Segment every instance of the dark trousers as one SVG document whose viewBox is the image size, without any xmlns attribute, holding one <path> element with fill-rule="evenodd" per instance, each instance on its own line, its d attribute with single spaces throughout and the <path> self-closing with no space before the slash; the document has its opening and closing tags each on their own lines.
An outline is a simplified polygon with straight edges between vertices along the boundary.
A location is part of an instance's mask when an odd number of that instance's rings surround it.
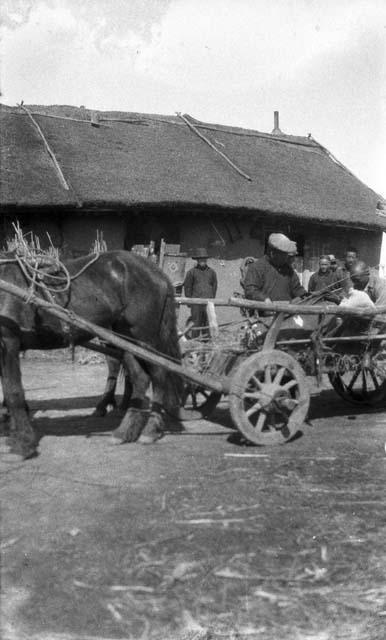
<svg viewBox="0 0 386 640">
<path fill-rule="evenodd" d="M 205 305 L 193 305 L 190 307 L 191 313 L 190 320 L 195 324 L 191 331 L 191 338 L 208 337 L 209 335 L 208 324 L 208 318 Z M 205 329 L 201 328 L 205 327 Z"/>
</svg>

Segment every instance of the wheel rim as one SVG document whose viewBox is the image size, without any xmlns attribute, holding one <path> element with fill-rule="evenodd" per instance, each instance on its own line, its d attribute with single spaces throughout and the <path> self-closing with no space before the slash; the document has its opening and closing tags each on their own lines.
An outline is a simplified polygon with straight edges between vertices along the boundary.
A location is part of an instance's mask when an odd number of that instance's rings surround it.
<svg viewBox="0 0 386 640">
<path fill-rule="evenodd" d="M 329 374 L 329 379 L 335 391 L 345 400 L 353 404 L 371 405 L 373 406 L 384 401 L 386 394 L 385 367 L 385 361 L 377 356 L 373 358 L 365 358 L 358 363 L 357 366 L 349 371 L 340 373 L 336 372 Z"/>
<path fill-rule="evenodd" d="M 307 413 L 309 404 L 309 396 L 308 387 L 305 376 L 299 364 L 290 356 L 286 353 L 274 350 L 264 351 L 249 358 L 241 365 L 232 380 L 230 398 L 230 406 L 231 414 L 235 424 L 247 439 L 257 444 L 281 444 L 291 439 L 299 429 L 303 423 Z"/>
</svg>

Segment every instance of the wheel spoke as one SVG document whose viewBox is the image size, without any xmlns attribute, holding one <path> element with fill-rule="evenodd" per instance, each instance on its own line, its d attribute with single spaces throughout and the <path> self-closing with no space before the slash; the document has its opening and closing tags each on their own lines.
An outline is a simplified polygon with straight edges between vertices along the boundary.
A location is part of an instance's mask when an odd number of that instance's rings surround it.
<svg viewBox="0 0 386 640">
<path fill-rule="evenodd" d="M 370 368 L 369 372 L 375 387 L 375 390 L 379 390 L 380 386 L 379 382 L 373 370 L 371 369 Z"/>
<path fill-rule="evenodd" d="M 262 383 L 256 376 L 252 376 L 251 379 L 256 385 L 258 389 L 261 389 L 262 387 Z"/>
<path fill-rule="evenodd" d="M 257 399 L 261 397 L 261 393 L 258 391 L 252 392 L 248 392 L 248 391 L 243 394 L 244 399 L 245 398 L 253 399 Z"/>
<path fill-rule="evenodd" d="M 298 383 L 296 379 L 293 379 L 291 380 L 282 386 L 283 389 L 288 390 L 297 385 Z"/>
<path fill-rule="evenodd" d="M 267 383 L 271 383 L 272 381 L 271 369 L 271 365 L 267 365 L 265 368 L 265 382 Z"/>
<path fill-rule="evenodd" d="M 350 391 L 352 390 L 353 386 L 355 383 L 360 374 L 361 370 L 359 367 L 358 367 L 352 378 L 350 382 L 347 386 L 347 390 Z"/>
<path fill-rule="evenodd" d="M 274 383 L 278 385 L 281 383 L 283 376 L 286 370 L 285 367 L 281 367 L 278 371 L 274 379 Z"/>
<path fill-rule="evenodd" d="M 261 409 L 261 406 L 259 402 L 257 402 L 249 408 L 245 413 L 248 418 L 255 413 Z"/>
<path fill-rule="evenodd" d="M 262 431 L 266 420 L 267 415 L 263 412 L 262 411 L 259 415 L 256 425 L 256 427 L 255 427 L 257 431 Z"/>
<path fill-rule="evenodd" d="M 363 392 L 366 396 L 368 392 L 367 386 L 366 373 L 365 369 L 364 368 L 362 371 L 362 386 Z"/>
</svg>

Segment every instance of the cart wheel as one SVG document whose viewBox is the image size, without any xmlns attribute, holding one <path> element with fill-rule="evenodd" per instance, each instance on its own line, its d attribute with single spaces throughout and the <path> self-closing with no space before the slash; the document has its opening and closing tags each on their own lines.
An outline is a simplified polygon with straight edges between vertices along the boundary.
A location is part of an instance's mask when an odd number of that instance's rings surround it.
<svg viewBox="0 0 386 640">
<path fill-rule="evenodd" d="M 184 381 L 184 388 L 181 401 L 181 406 L 172 414 L 181 421 L 189 421 L 201 419 L 208 417 L 216 407 L 221 398 L 221 393 L 209 390 L 192 382 Z M 196 373 L 205 373 L 208 371 L 210 358 L 213 354 L 213 349 L 203 350 L 199 342 L 197 349 L 188 349 L 183 356 L 183 363 L 188 370 L 190 369 Z"/>
<path fill-rule="evenodd" d="M 291 439 L 301 427 L 308 412 L 310 397 L 306 377 L 302 369 L 295 359 L 286 353 L 276 350 L 267 350 L 251 356 L 238 367 L 231 381 L 230 400 L 230 412 L 235 425 L 248 440 L 256 444 L 265 445 L 272 445 L 281 444 Z"/>
<path fill-rule="evenodd" d="M 386 397 L 386 360 L 384 352 L 379 352 L 372 357 L 369 353 L 364 356 L 354 369 L 343 373 L 335 372 L 328 374 L 329 379 L 335 391 L 346 401 L 352 404 L 375 406 L 385 401 Z"/>
<path fill-rule="evenodd" d="M 216 407 L 221 398 L 222 394 L 214 391 L 209 391 L 193 383 L 187 382 L 184 390 L 181 405 L 173 415 L 182 421 L 189 421 L 201 419 L 209 417 Z"/>
</svg>

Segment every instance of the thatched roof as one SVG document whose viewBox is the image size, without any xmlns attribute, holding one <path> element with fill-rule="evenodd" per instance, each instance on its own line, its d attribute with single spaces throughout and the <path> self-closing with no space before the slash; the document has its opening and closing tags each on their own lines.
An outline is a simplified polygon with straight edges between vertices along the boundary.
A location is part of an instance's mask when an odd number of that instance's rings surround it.
<svg viewBox="0 0 386 640">
<path fill-rule="evenodd" d="M 90 119 L 95 113 L 83 108 L 30 106 L 29 110 L 37 125 L 22 108 L 2 107 L 0 114 L 1 146 L 1 184 L 0 201 L 3 206 L 81 206 L 87 208 L 111 208 L 156 205 L 202 208 L 209 207 L 294 216 L 317 221 L 350 224 L 355 227 L 386 228 L 386 217 L 377 214 L 377 204 L 381 198 L 334 159 L 328 151 L 311 138 L 268 134 L 238 128 L 200 123 L 189 116 L 188 120 L 220 151 L 236 165 L 237 170 L 205 142 L 178 116 L 161 116 L 116 112 L 99 112 L 99 126 L 91 126 Z M 36 125 L 40 128 L 55 157 L 51 158 Z M 64 184 L 53 163 L 56 158 L 65 180 Z M 237 169 L 250 176 L 251 181 L 239 173 Z"/>
</svg>

